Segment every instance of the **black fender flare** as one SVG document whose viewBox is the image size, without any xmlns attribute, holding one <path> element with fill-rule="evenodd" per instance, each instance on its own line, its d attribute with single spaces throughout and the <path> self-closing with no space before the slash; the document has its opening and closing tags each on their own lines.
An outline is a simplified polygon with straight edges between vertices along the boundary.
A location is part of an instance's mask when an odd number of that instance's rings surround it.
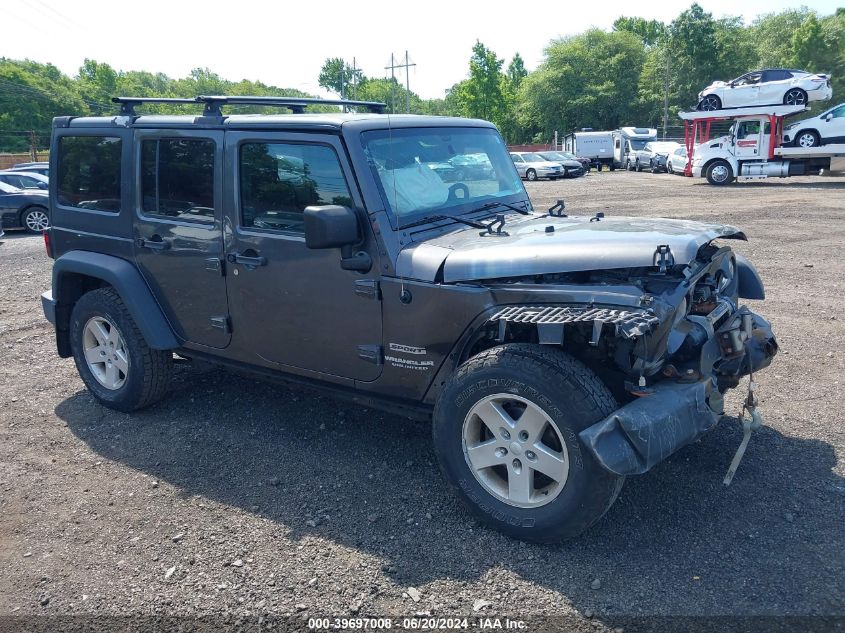
<svg viewBox="0 0 845 633">
<path fill-rule="evenodd" d="M 52 274 L 52 294 L 56 307 L 56 323 L 57 337 L 61 331 L 67 333 L 72 306 L 78 298 L 78 294 L 68 280 L 72 275 L 81 275 L 99 280 L 113 287 L 119 294 L 149 346 L 154 349 L 165 350 L 178 348 L 180 343 L 140 273 L 132 263 L 118 257 L 89 251 L 71 250 L 62 255 L 54 262 Z M 62 352 L 62 343 L 60 339 L 59 346 Z"/>
<path fill-rule="evenodd" d="M 741 254 L 735 253 L 736 265 L 736 270 L 738 285 L 738 296 L 745 299 L 760 300 L 765 299 L 765 294 L 763 282 L 758 272 L 751 262 Z"/>
</svg>

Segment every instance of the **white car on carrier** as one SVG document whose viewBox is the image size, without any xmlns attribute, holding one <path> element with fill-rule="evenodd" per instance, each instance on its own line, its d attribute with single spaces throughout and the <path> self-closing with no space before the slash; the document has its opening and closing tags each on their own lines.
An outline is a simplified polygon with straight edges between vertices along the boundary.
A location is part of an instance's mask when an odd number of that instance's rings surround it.
<svg viewBox="0 0 845 633">
<path fill-rule="evenodd" d="M 701 111 L 709 111 L 732 108 L 766 105 L 806 105 L 810 102 L 828 100 L 833 96 L 829 75 L 810 73 L 806 71 L 794 69 L 764 69 L 747 73 L 729 82 L 715 81 L 699 93 L 697 109 Z"/>
<path fill-rule="evenodd" d="M 813 147 L 841 143 L 845 143 L 845 103 L 844 103 L 823 112 L 819 115 L 798 121 L 787 126 L 784 131 L 783 140 L 784 145 L 793 145 L 797 147 Z"/>
</svg>

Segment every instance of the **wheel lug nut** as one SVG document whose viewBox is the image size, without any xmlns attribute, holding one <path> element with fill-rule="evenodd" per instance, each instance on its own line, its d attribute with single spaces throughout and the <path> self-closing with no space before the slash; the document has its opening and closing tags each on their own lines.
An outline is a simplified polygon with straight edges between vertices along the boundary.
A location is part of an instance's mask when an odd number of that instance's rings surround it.
<svg viewBox="0 0 845 633">
<path fill-rule="evenodd" d="M 536 459 L 536 454 L 532 451 L 526 451 L 525 455 L 527 459 L 532 460 Z"/>
<path fill-rule="evenodd" d="M 523 442 L 528 440 L 529 436 L 528 432 L 523 430 L 519 433 L 519 437 L 520 441 L 524 441 Z"/>
<path fill-rule="evenodd" d="M 508 453 L 507 449 L 501 447 L 496 449 L 494 453 L 497 458 L 504 458 L 507 454 Z"/>
<path fill-rule="evenodd" d="M 508 430 L 507 430 L 503 428 L 500 430 L 501 435 L 504 439 L 508 440 L 512 437 L 511 436 Z"/>
<path fill-rule="evenodd" d="M 522 465 L 520 460 L 518 459 L 514 459 L 512 463 L 513 468 L 515 472 L 515 473 L 519 474 L 521 471 Z"/>
</svg>

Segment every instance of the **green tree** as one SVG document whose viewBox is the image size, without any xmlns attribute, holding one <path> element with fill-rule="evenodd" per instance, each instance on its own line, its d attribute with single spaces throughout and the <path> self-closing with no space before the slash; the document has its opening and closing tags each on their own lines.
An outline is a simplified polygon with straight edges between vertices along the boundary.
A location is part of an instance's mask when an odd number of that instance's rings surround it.
<svg viewBox="0 0 845 633">
<path fill-rule="evenodd" d="M 614 21 L 613 26 L 613 30 L 618 31 L 626 31 L 632 33 L 640 38 L 646 46 L 653 46 L 665 39 L 667 29 L 665 24 L 657 20 L 649 20 L 639 17 L 627 17 L 621 16 Z"/>
<path fill-rule="evenodd" d="M 495 53 L 479 41 L 472 48 L 473 53 L 470 59 L 470 75 L 468 80 L 461 83 L 458 93 L 458 99 L 462 116 L 477 118 L 499 123 L 506 111 L 505 97 L 503 93 L 503 85 L 504 77 L 502 73 L 503 60 L 497 57 Z"/>
<path fill-rule="evenodd" d="M 822 26 L 816 15 L 811 13 L 805 19 L 799 27 L 793 32 L 791 40 L 792 56 L 790 62 L 796 67 L 815 72 L 827 70 L 831 54 Z"/>
<path fill-rule="evenodd" d="M 362 83 L 365 79 L 362 70 L 349 66 L 342 58 L 337 57 L 326 59 L 322 67 L 318 80 L 320 86 L 337 94 L 347 98 L 360 98 L 354 94 L 355 90 L 354 87 Z"/>
<path fill-rule="evenodd" d="M 526 134 L 538 135 L 542 140 L 550 140 L 555 130 L 565 134 L 581 127 L 593 127 L 597 129 L 612 129 L 621 125 L 637 123 L 638 82 L 645 60 L 644 44 L 638 36 L 626 31 L 605 32 L 599 29 L 592 29 L 583 34 L 554 41 L 546 50 L 546 60 L 522 82 L 519 95 L 519 116 Z"/>
<path fill-rule="evenodd" d="M 528 74 L 524 64 L 524 60 L 518 52 L 516 52 L 507 69 L 507 79 L 511 89 L 515 91 L 518 90 L 522 81 Z"/>
<path fill-rule="evenodd" d="M 695 105 L 698 92 L 715 79 L 720 79 L 719 58 L 719 49 L 716 35 L 717 25 L 711 14 L 704 11 L 700 5 L 694 3 L 691 7 L 680 14 L 670 25 L 669 29 L 676 65 L 675 77 L 677 90 L 677 99 L 685 107 Z"/>
</svg>

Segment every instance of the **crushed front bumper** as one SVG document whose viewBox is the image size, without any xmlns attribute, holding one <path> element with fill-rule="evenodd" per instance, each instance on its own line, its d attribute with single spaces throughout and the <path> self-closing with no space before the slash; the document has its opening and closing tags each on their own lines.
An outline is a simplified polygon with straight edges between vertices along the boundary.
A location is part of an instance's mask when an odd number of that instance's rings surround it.
<svg viewBox="0 0 845 633">
<path fill-rule="evenodd" d="M 632 401 L 602 420 L 580 432 L 579 438 L 597 461 L 607 470 L 618 475 L 632 475 L 644 473 L 682 447 L 690 443 L 715 426 L 723 413 L 723 388 L 736 386 L 740 377 L 768 366 L 779 348 L 767 320 L 741 307 L 724 326 L 711 335 L 720 339 L 721 359 L 712 365 L 712 373 L 694 382 L 675 382 L 667 380 L 657 383 L 649 393 Z M 745 332 L 739 337 L 734 333 L 733 321 Z"/>
</svg>

